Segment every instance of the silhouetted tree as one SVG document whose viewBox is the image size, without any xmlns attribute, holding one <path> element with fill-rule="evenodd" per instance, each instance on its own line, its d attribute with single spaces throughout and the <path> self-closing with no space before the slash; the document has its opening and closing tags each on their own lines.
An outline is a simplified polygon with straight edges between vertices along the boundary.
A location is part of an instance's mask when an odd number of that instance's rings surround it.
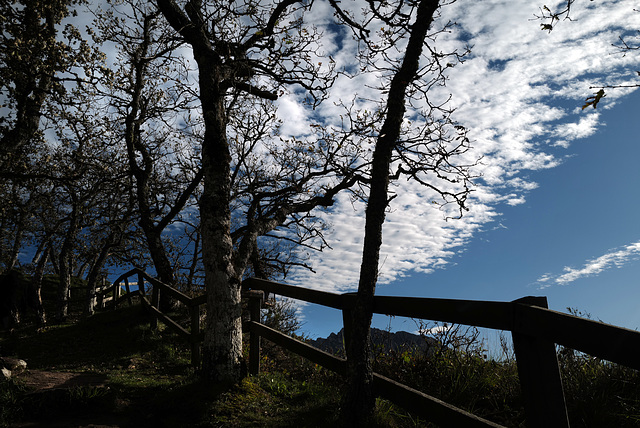
<svg viewBox="0 0 640 428">
<path fill-rule="evenodd" d="M 191 48 L 198 67 L 198 84 L 204 127 L 202 146 L 203 192 L 199 201 L 201 234 L 207 296 L 207 317 L 203 350 L 203 372 L 207 378 L 219 381 L 236 381 L 242 376 L 241 303 L 241 280 L 259 246 L 259 238 L 279 229 L 283 238 L 299 241 L 297 237 L 282 232 L 283 227 L 301 231 L 303 238 L 315 233 L 313 216 L 308 214 L 313 208 L 332 205 L 334 195 L 357 182 L 353 172 L 335 164 L 342 148 L 295 140 L 279 141 L 275 136 L 275 128 L 265 129 L 261 127 L 239 131 L 235 118 L 242 118 L 258 124 L 262 106 L 278 99 L 279 94 L 291 87 L 304 92 L 309 103 L 317 104 L 336 77 L 330 57 L 319 61 L 316 52 L 319 35 L 311 25 L 304 25 L 304 15 L 312 5 L 304 1 L 286 0 L 266 4 L 250 1 L 231 2 L 191 0 L 179 3 L 173 0 L 158 0 L 157 4 L 169 23 Z M 234 154 L 233 147 L 243 147 Z"/>
<path fill-rule="evenodd" d="M 389 190 L 389 181 L 404 176 L 419 182 L 439 195 L 445 204 L 453 204 L 462 216 L 471 184 L 470 163 L 463 156 L 470 146 L 465 129 L 453 122 L 446 104 L 430 102 L 429 90 L 432 86 L 443 84 L 446 78 L 446 69 L 452 67 L 463 53 L 442 53 L 433 46 L 437 34 L 451 25 L 445 22 L 440 29 L 431 28 L 440 8 L 439 0 L 419 0 L 380 3 L 368 2 L 369 8 L 358 23 L 348 17 L 356 14 L 340 13 L 362 43 L 359 57 L 361 69 L 379 72 L 383 75 L 384 83 L 380 88 L 381 99 L 378 111 L 370 115 L 362 113 L 355 114 L 353 129 L 367 130 L 367 135 L 376 135 L 368 188 L 364 243 L 357 296 L 349 324 L 347 342 L 348 383 L 344 398 L 342 416 L 346 426 L 369 426 L 375 402 L 371 361 L 370 327 L 373 311 L 373 302 L 379 271 L 379 255 L 382 242 L 382 229 L 389 203 L 393 198 Z M 380 21 L 385 22 L 385 28 L 377 38 L 372 37 L 369 26 L 378 26 Z M 407 44 L 398 56 L 392 52 L 399 41 Z M 410 125 L 404 125 L 405 119 L 417 117 Z M 416 110 L 421 107 L 423 112 L 416 114 Z"/>
</svg>

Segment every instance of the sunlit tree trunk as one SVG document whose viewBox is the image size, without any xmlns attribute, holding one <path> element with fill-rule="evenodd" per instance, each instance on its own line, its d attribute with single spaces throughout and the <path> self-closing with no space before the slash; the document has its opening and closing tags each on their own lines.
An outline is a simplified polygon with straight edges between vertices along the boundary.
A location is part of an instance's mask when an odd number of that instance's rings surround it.
<svg viewBox="0 0 640 428">
<path fill-rule="evenodd" d="M 95 309 L 95 303 L 96 289 L 99 275 L 108 257 L 110 251 L 113 246 L 113 242 L 114 238 L 112 233 L 104 242 L 98 255 L 91 265 L 87 279 L 87 284 L 86 299 L 84 313 L 86 316 L 94 314 Z"/>
<path fill-rule="evenodd" d="M 77 199 L 73 194 L 70 188 L 71 203 L 72 205 L 69 223 L 60 252 L 58 256 L 59 260 L 59 266 L 58 303 L 58 308 L 56 316 L 57 320 L 61 322 L 67 318 L 69 305 L 69 292 L 71 284 L 73 253 L 74 246 L 78 231 L 79 225 L 79 215 L 77 205 Z"/>
<path fill-rule="evenodd" d="M 300 23 L 300 15 L 309 9 L 311 3 L 299 0 L 280 0 L 245 9 L 246 4 L 195 0 L 180 3 L 173 0 L 157 0 L 159 9 L 171 25 L 191 47 L 198 66 L 199 92 L 205 131 L 202 147 L 203 192 L 199 202 L 202 249 L 207 295 L 207 320 L 203 353 L 203 373 L 206 378 L 217 381 L 237 382 L 243 374 L 242 360 L 241 281 L 244 272 L 257 247 L 257 238 L 282 226 L 302 229 L 301 242 L 306 237 L 322 235 L 312 225 L 304 224 L 306 213 L 319 206 L 330 206 L 336 193 L 355 184 L 356 179 L 348 173 L 351 168 L 341 165 L 336 168 L 332 154 L 306 163 L 297 154 L 302 153 L 292 140 L 292 150 L 274 151 L 273 156 L 284 160 L 281 170 L 270 171 L 264 165 L 248 160 L 258 153 L 252 151 L 264 138 L 268 141 L 275 128 L 261 117 L 251 129 L 235 134 L 251 140 L 238 155 L 241 165 L 232 165 L 232 149 L 226 135 L 243 128 L 238 122 L 238 115 L 256 118 L 261 112 L 259 99 L 276 101 L 279 92 L 289 85 L 301 87 L 310 92 L 310 101 L 333 85 L 333 68 L 325 74 L 316 62 L 306 62 L 317 35 L 305 30 L 293 38 L 282 22 Z M 245 224 L 231 232 L 231 205 L 238 206 L 239 200 Z M 233 180 L 232 170 L 257 179 L 243 184 L 245 178 Z M 301 166 L 292 170 L 287 167 L 292 164 Z M 306 145 L 304 158 L 310 155 Z"/>
<path fill-rule="evenodd" d="M 50 252 L 49 249 L 49 244 L 47 244 L 40 257 L 39 257 L 33 277 L 33 285 L 36 292 L 37 298 L 39 303 L 39 307 L 42 307 L 42 299 L 41 292 L 44 273 L 46 265 L 48 261 Z M 46 315 L 43 309 L 39 316 L 39 321 L 42 326 L 46 323 Z"/>
<path fill-rule="evenodd" d="M 206 129 L 203 143 L 202 160 L 204 171 L 204 190 L 200 202 L 203 254 L 207 295 L 207 315 L 205 339 L 203 346 L 203 372 L 213 381 L 234 382 L 241 378 L 242 354 L 241 295 L 239 274 L 233 269 L 233 243 L 231 237 L 231 219 L 230 204 L 231 184 L 230 177 L 231 157 L 226 133 L 227 127 L 224 100 L 225 90 L 219 87 L 221 80 L 216 62 L 209 51 L 200 49 L 196 46 L 193 51 L 200 70 L 200 87 L 203 113 Z"/>
</svg>

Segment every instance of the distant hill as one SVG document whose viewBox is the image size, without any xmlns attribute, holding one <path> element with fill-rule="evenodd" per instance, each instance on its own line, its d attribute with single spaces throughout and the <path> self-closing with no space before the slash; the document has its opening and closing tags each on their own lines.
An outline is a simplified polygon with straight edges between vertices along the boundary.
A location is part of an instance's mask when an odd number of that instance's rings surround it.
<svg viewBox="0 0 640 428">
<path fill-rule="evenodd" d="M 417 349 L 426 351 L 437 343 L 435 339 L 414 334 L 405 331 L 391 332 L 375 328 L 371 328 L 371 341 L 373 347 L 382 346 L 386 349 L 396 350 L 409 349 Z M 344 355 L 344 342 L 343 338 L 344 332 L 343 328 L 337 333 L 332 333 L 326 338 L 319 338 L 308 342 L 312 345 L 324 351 L 337 355 Z"/>
</svg>

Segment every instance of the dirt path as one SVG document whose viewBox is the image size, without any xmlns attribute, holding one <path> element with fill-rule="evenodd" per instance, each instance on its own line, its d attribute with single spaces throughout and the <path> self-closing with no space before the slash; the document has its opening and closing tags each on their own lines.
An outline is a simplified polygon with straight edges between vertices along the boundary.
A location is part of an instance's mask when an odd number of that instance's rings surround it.
<svg viewBox="0 0 640 428">
<path fill-rule="evenodd" d="M 24 382 L 27 387 L 34 390 L 34 392 L 39 392 L 47 390 L 66 389 L 76 387 L 105 387 L 106 376 L 98 374 L 84 373 L 58 372 L 35 370 L 27 370 L 22 373 L 18 374 L 15 378 Z"/>
<path fill-rule="evenodd" d="M 28 397 L 37 400 L 37 396 L 53 395 L 66 393 L 69 389 L 77 387 L 90 387 L 101 388 L 106 387 L 106 375 L 87 373 L 57 372 L 38 370 L 27 370 L 16 375 L 14 378 L 24 383 L 30 391 Z M 88 413 L 72 415 L 57 414 L 32 420 L 27 416 L 23 422 L 11 426 L 18 428 L 103 428 L 118 428 L 126 425 L 126 421 L 121 421 L 121 415 L 113 414 L 104 414 Z"/>
</svg>

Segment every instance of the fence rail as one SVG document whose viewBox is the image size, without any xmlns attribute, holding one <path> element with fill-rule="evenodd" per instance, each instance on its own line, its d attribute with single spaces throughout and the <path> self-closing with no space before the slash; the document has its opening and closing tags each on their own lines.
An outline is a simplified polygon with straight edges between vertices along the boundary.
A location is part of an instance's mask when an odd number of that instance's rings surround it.
<svg viewBox="0 0 640 428">
<path fill-rule="evenodd" d="M 199 366 L 201 357 L 200 352 L 200 343 L 205 335 L 200 330 L 200 306 L 206 303 L 206 295 L 191 297 L 150 276 L 141 269 L 135 268 L 119 276 L 110 286 L 102 288 L 97 294 L 99 302 L 105 302 L 105 296 L 111 294 L 114 308 L 126 299 L 131 305 L 133 297 L 138 296 L 142 305 L 152 313 L 151 327 L 155 329 L 160 321 L 191 344 L 191 361 L 193 366 Z M 160 297 L 162 293 L 184 304 L 188 309 L 190 316 L 190 332 L 160 310 Z M 128 279 L 133 276 L 137 276 L 137 283 L 130 283 Z M 139 288 L 131 292 L 131 285 L 135 285 Z M 151 285 L 149 289 L 145 287 L 147 283 Z M 125 295 L 121 295 L 124 286 Z"/>
<path fill-rule="evenodd" d="M 374 313 L 432 320 L 509 331 L 512 335 L 528 427 L 568 427 L 569 423 L 556 353 L 556 343 L 612 362 L 640 370 L 640 332 L 582 318 L 548 309 L 546 297 L 526 297 L 510 302 L 379 296 L 374 296 Z M 325 353 L 260 324 L 259 303 L 263 291 L 342 310 L 346 342 L 349 336 L 350 312 L 354 305 L 356 296 L 352 293 L 340 294 L 324 292 L 252 278 L 244 281 L 244 287 L 255 291 L 250 294 L 252 308 L 250 359 L 250 372 L 259 372 L 259 338 L 263 337 L 335 372 L 345 374 L 347 361 Z M 427 395 L 376 374 L 374 378 L 376 393 L 443 426 L 499 426 Z M 606 347 L 602 341 L 606 336 Z"/>
<path fill-rule="evenodd" d="M 512 332 L 513 342 L 528 427 L 569 427 L 569 423 L 556 353 L 556 343 L 612 362 L 640 370 L 640 332 L 582 318 L 548 309 L 546 297 L 526 297 L 510 302 L 380 296 L 374 296 L 374 313 L 432 320 L 508 331 Z M 254 278 L 249 278 L 242 283 L 249 301 L 250 320 L 248 324 L 250 336 L 249 371 L 256 375 L 260 368 L 260 340 L 264 338 L 336 373 L 346 376 L 347 360 L 325 352 L 262 324 L 260 314 L 265 292 L 342 310 L 346 342 L 350 334 L 350 312 L 354 306 L 356 297 L 354 293 L 339 294 L 308 289 Z M 200 306 L 206 303 L 206 295 L 191 298 L 136 268 L 122 275 L 110 286 L 104 287 L 97 293 L 98 301 L 105 301 L 104 296 L 111 295 L 114 307 L 126 299 L 131 303 L 133 297 L 139 296 L 140 302 L 153 313 L 152 328 L 160 321 L 191 343 L 192 365 L 200 365 L 200 344 L 204 334 L 199 330 Z M 492 427 L 500 426 L 419 391 L 374 373 L 374 387 L 376 394 L 441 426 Z M 191 326 L 189 331 L 159 310 L 161 292 L 181 302 L 189 309 Z M 128 282 L 131 276 L 137 276 L 137 283 Z M 131 291 L 132 285 L 137 285 L 139 289 Z M 606 347 L 601 340 L 606 337 Z"/>
</svg>

